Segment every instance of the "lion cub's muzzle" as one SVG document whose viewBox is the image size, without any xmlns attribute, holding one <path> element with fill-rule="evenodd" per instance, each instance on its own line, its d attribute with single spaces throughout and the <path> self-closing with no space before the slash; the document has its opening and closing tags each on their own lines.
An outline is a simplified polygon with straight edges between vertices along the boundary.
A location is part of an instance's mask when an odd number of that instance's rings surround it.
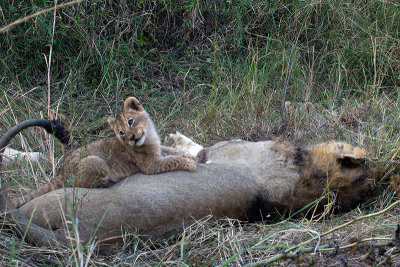
<svg viewBox="0 0 400 267">
<path fill-rule="evenodd" d="M 129 145 L 134 146 L 139 146 L 143 145 L 143 144 L 145 140 L 145 132 L 142 132 L 138 133 L 133 133 L 129 139 Z"/>
<path fill-rule="evenodd" d="M 130 136 L 130 141 L 136 141 L 139 140 L 135 138 L 135 134 L 132 134 L 131 138 Z"/>
</svg>

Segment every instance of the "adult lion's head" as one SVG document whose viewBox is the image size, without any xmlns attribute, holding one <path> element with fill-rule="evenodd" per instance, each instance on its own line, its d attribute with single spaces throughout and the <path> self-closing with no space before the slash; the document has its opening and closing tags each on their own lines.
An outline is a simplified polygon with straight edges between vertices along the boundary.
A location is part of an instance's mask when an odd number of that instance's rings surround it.
<svg viewBox="0 0 400 267">
<path fill-rule="evenodd" d="M 367 152 L 362 149 L 343 142 L 331 141 L 331 142 L 319 144 L 312 147 L 308 150 L 297 149 L 295 156 L 295 160 L 299 168 L 302 177 L 296 184 L 292 194 L 291 210 L 298 210 L 303 208 L 314 201 L 314 205 L 310 205 L 317 210 L 325 210 L 326 207 L 333 207 L 334 202 L 335 211 L 344 212 L 352 209 L 372 196 L 375 191 L 375 179 L 371 177 L 371 173 L 365 163 Z"/>
</svg>

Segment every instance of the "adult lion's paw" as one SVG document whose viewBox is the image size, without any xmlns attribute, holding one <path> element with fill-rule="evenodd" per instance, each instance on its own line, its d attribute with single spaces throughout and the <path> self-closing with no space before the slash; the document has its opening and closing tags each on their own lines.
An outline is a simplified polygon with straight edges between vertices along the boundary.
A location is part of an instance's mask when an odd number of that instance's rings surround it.
<svg viewBox="0 0 400 267">
<path fill-rule="evenodd" d="M 164 146 L 169 146 L 174 148 L 179 152 L 185 155 L 189 155 L 193 157 L 196 157 L 198 152 L 203 148 L 202 146 L 196 143 L 192 140 L 179 132 L 174 133 L 176 134 L 169 134 L 164 140 Z"/>
<path fill-rule="evenodd" d="M 196 157 L 198 163 L 207 163 L 207 162 L 209 158 L 210 149 L 208 148 L 203 148 L 203 149 L 199 151 Z"/>
</svg>

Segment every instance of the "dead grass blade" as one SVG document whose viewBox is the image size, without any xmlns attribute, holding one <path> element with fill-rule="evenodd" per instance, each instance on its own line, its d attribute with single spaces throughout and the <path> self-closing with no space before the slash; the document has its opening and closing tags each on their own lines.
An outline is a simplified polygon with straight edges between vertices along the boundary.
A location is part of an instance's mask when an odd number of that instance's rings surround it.
<svg viewBox="0 0 400 267">
<path fill-rule="evenodd" d="M 74 1 L 73 1 L 65 3 L 58 5 L 56 5 L 53 7 L 42 10 L 39 11 L 35 13 L 25 17 L 17 20 L 1 28 L 0 29 L 0 34 L 9 30 L 13 27 L 30 19 L 51 11 L 62 8 L 82 2 L 82 0 L 76 0 Z"/>
</svg>

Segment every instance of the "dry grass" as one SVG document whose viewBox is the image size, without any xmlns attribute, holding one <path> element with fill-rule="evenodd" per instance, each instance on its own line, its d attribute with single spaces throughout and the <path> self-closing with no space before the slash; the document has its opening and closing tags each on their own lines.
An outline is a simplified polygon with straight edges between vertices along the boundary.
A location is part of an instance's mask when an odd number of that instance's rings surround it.
<svg viewBox="0 0 400 267">
<path fill-rule="evenodd" d="M 93 265 L 143 265 L 147 266 L 162 265 L 217 265 L 240 266 L 265 261 L 298 244 L 321 235 L 330 229 L 361 216 L 381 210 L 386 207 L 394 200 L 393 191 L 388 188 L 388 181 L 384 178 L 391 173 L 396 166 L 385 162 L 380 164 L 379 159 L 398 159 L 397 150 L 398 138 L 380 134 L 373 138 L 365 133 L 382 132 L 387 128 L 394 130 L 399 117 L 389 115 L 394 111 L 399 114 L 394 102 L 388 98 L 382 97 L 373 102 L 344 105 L 329 109 L 316 102 L 310 110 L 309 104 L 301 103 L 294 103 L 294 108 L 290 112 L 290 125 L 285 132 L 286 136 L 302 144 L 313 143 L 337 137 L 338 131 L 342 130 L 340 137 L 380 153 L 370 155 L 374 162 L 383 168 L 386 175 L 380 183 L 380 195 L 359 208 L 347 214 L 332 216 L 318 221 L 300 220 L 290 220 L 268 225 L 263 223 L 250 224 L 228 219 L 215 221 L 211 218 L 206 218 L 188 227 L 182 232 L 167 238 L 157 239 L 148 239 L 127 229 L 125 233 L 126 237 L 123 249 L 110 250 L 107 255 L 90 252 L 90 247 L 83 246 L 79 249 L 67 248 L 35 248 L 17 238 L 4 222 L 1 236 L 4 252 L 1 264 L 25 261 L 31 264 Z M 388 255 L 395 255 L 397 250 L 387 244 L 392 237 L 397 226 L 400 207 L 396 207 L 379 216 L 362 220 L 322 237 L 321 240 L 302 245 L 299 249 L 320 247 L 324 248 L 315 253 L 305 252 L 289 259 L 282 258 L 276 264 L 311 264 L 331 266 L 347 263 L 352 266 L 363 266 L 385 260 Z M 38 185 L 51 176 L 51 160 L 43 162 L 18 162 L 3 172 L 6 179 L 12 185 L 11 190 L 18 194 Z M 46 138 L 41 131 L 32 129 L 24 132 L 23 139 L 29 150 L 41 151 L 49 157 Z M 209 116 L 205 110 L 197 112 L 195 119 L 187 118 L 187 122 L 181 120 L 189 131 L 206 133 L 209 127 L 201 122 L 201 116 Z M 335 249 L 367 238 L 375 238 L 376 240 L 365 242 L 360 246 L 344 249 Z M 240 127 L 250 127 L 243 122 L 249 117 L 234 115 Z M 11 125 L 15 122 L 6 116 L 2 116 L 2 125 Z M 3 113 L 16 111 L 15 107 L 7 106 Z M 57 156 L 63 153 L 56 144 L 56 160 L 61 159 Z M 213 139 L 208 139 L 207 134 L 198 136 L 204 137 L 207 143 L 214 143 Z M 169 124 L 162 119 L 156 119 L 156 124 Z M 22 142 L 18 141 L 12 146 L 21 149 Z M 168 118 L 174 122 L 179 119 L 172 115 Z M 393 258 L 392 263 L 400 263 L 399 258 Z M 222 112 L 215 116 L 228 116 Z M 227 126 L 219 124 L 221 130 Z M 265 112 L 272 112 L 265 106 Z M 29 111 L 29 105 L 23 108 Z M 275 126 L 279 125 L 279 121 L 275 121 Z M 225 137 L 220 135 L 216 139 Z"/>
<path fill-rule="evenodd" d="M 211 218 L 206 218 L 169 237 L 157 239 L 148 239 L 127 228 L 124 247 L 101 254 L 87 246 L 42 248 L 33 247 L 12 231 L 2 214 L 0 228 L 0 265 L 142 266 L 167 265 L 212 266 L 216 265 L 239 266 L 262 263 L 293 247 L 358 217 L 382 210 L 397 199 L 389 187 L 388 176 L 398 172 L 398 166 L 390 161 L 400 161 L 399 52 L 400 37 L 398 5 L 394 2 L 370 1 L 353 1 L 349 3 L 338 1 L 307 1 L 292 3 L 285 1 L 184 1 L 183 5 L 168 1 L 144 1 L 117 4 L 113 1 L 83 1 L 80 5 L 41 16 L 15 27 L 0 37 L 0 127 L 1 133 L 23 119 L 58 117 L 72 132 L 76 141 L 82 144 L 111 133 L 106 124 L 106 117 L 117 112 L 124 98 L 131 95 L 138 96 L 154 119 L 161 136 L 178 130 L 204 145 L 232 138 L 256 140 L 271 135 L 279 135 L 296 144 L 307 145 L 332 139 L 343 140 L 370 150 L 371 164 L 380 168 L 379 195 L 350 213 L 332 216 L 319 220 L 291 219 L 272 224 L 257 223 L 251 224 L 228 219 L 216 221 Z M 341 265 L 360 266 L 378 264 L 392 256 L 398 256 L 398 248 L 387 245 L 397 227 L 400 208 L 396 206 L 382 215 L 361 220 L 321 238 L 320 242 L 315 241 L 302 245 L 300 249 L 312 249 L 291 258 L 282 258 L 274 265 L 333 266 Z M 64 153 L 61 146 L 38 129 L 29 129 L 13 140 L 12 147 L 28 151 L 41 151 L 48 159 L 40 162 L 19 162 L 1 170 L 13 194 L 21 194 L 52 177 Z M 4 25 L 48 7 L 45 3 L 22 1 L 19 6 L 13 1 L 7 6 L 0 4 L 0 24 Z M 283 125 L 281 105 L 286 101 L 292 101 L 292 108 L 288 110 L 288 120 Z M 341 247 L 367 238 L 379 238 L 347 249 Z M 391 259 L 393 266 L 400 264 L 399 256 Z M 318 246 L 326 249 L 311 253 Z"/>
</svg>

